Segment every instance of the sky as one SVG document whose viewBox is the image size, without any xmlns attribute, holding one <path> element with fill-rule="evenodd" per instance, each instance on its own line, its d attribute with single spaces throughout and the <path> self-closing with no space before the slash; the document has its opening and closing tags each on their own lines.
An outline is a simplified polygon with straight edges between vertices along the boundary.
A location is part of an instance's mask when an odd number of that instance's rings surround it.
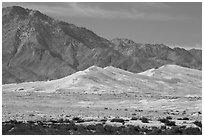
<svg viewBox="0 0 204 137">
<path fill-rule="evenodd" d="M 139 43 L 164 44 L 171 47 L 182 47 L 188 49 L 192 48 L 201 49 L 202 47 L 202 2 L 168 2 L 170 3 L 164 2 L 165 3 L 158 2 L 152 3 L 154 2 L 79 2 L 76 3 L 72 2 L 68 2 L 64 3 L 60 2 L 3 2 L 1 6 L 6 7 L 15 5 L 17 6 L 21 6 L 25 8 L 35 9 L 40 11 L 45 14 L 56 19 L 68 22 L 76 25 L 82 27 L 92 30 L 96 34 L 109 40 L 116 38 L 127 38 Z"/>
</svg>

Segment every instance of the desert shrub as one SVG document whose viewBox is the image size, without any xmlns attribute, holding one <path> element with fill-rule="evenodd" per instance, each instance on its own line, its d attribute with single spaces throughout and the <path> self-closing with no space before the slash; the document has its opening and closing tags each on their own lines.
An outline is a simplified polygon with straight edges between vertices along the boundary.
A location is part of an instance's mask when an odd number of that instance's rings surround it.
<svg viewBox="0 0 204 137">
<path fill-rule="evenodd" d="M 176 126 L 174 121 L 169 121 L 169 120 L 165 122 L 165 125 L 170 126 Z"/>
<path fill-rule="evenodd" d="M 189 120 L 189 118 L 187 117 L 183 117 L 185 118 L 177 118 L 177 120 Z"/>
<path fill-rule="evenodd" d="M 153 128 L 152 131 L 151 131 L 147 134 L 152 135 L 158 135 L 162 134 L 162 130 L 158 128 Z"/>
<path fill-rule="evenodd" d="M 75 122 L 77 123 L 81 123 L 86 122 L 82 119 L 80 119 Z"/>
<path fill-rule="evenodd" d="M 102 124 L 96 124 L 96 131 L 97 135 L 101 135 L 105 134 L 105 130 Z"/>
<path fill-rule="evenodd" d="M 124 134 L 135 135 L 139 134 L 140 130 L 140 127 L 139 126 L 127 125 L 127 127 L 122 127 L 120 130 L 120 132 L 123 132 L 119 134 Z"/>
<path fill-rule="evenodd" d="M 35 114 L 29 114 L 29 116 L 35 116 Z"/>
<path fill-rule="evenodd" d="M 109 125 L 105 125 L 104 128 L 105 134 L 109 134 L 108 135 L 112 134 L 116 134 L 116 128 L 114 128 L 114 127 Z"/>
<path fill-rule="evenodd" d="M 166 119 L 171 120 L 173 118 L 171 116 L 167 116 Z"/>
<path fill-rule="evenodd" d="M 24 135 L 28 135 L 39 134 L 44 134 L 42 130 L 38 130 L 38 133 L 33 132 L 29 125 L 22 123 L 20 124 L 15 125 L 15 127 L 13 127 L 13 130 L 8 132 L 7 134 Z"/>
<path fill-rule="evenodd" d="M 88 125 L 86 126 L 87 130 L 96 130 L 96 126 L 94 125 Z"/>
<path fill-rule="evenodd" d="M 108 121 L 106 120 L 108 119 L 102 119 L 99 121 L 104 122 Z"/>
<path fill-rule="evenodd" d="M 18 121 L 14 119 L 15 120 L 10 120 L 10 123 L 15 124 L 19 123 L 18 122 Z"/>
<path fill-rule="evenodd" d="M 184 111 L 183 110 L 182 115 L 185 115 L 186 113 L 186 111 Z"/>
<path fill-rule="evenodd" d="M 43 125 L 43 122 L 39 120 L 36 121 L 37 125 Z"/>
<path fill-rule="evenodd" d="M 160 123 L 164 123 L 168 120 L 164 118 L 159 118 L 158 121 L 162 122 Z"/>
<path fill-rule="evenodd" d="M 123 123 L 125 121 L 121 118 L 114 118 L 110 121 L 112 122 L 116 122 Z"/>
<path fill-rule="evenodd" d="M 162 118 L 164 119 L 159 119 L 157 120 L 163 123 L 167 126 L 176 126 L 174 121 L 169 121 L 168 119 Z"/>
<path fill-rule="evenodd" d="M 167 126 L 163 125 L 162 124 L 161 129 L 165 130 L 167 128 L 165 127 Z"/>
<path fill-rule="evenodd" d="M 183 134 L 192 135 L 201 135 L 202 133 L 202 131 L 198 128 L 189 127 L 187 128 L 183 131 Z"/>
<path fill-rule="evenodd" d="M 179 129 L 181 128 L 177 126 L 175 127 L 170 128 L 172 129 L 167 129 L 165 132 L 165 134 L 170 135 L 181 135 L 183 133 L 182 129 Z"/>
<path fill-rule="evenodd" d="M 127 107 L 126 109 L 123 110 L 128 111 Z"/>
<path fill-rule="evenodd" d="M 63 123 L 64 122 L 63 118 L 61 118 L 57 121 L 60 123 Z"/>
<path fill-rule="evenodd" d="M 183 118 L 177 118 L 177 120 L 183 120 Z"/>
<path fill-rule="evenodd" d="M 149 123 L 148 119 L 144 117 L 140 118 L 140 120 L 144 123 Z"/>
<path fill-rule="evenodd" d="M 189 118 L 185 117 L 184 116 L 183 120 L 189 120 Z"/>
<path fill-rule="evenodd" d="M 70 123 L 70 120 L 69 119 L 65 119 L 64 122 L 65 123 Z"/>
<path fill-rule="evenodd" d="M 136 117 L 132 117 L 131 120 L 138 120 L 138 118 Z"/>
<path fill-rule="evenodd" d="M 202 128 L 202 123 L 199 121 L 194 121 L 193 123 L 197 126 L 201 128 Z"/>
<path fill-rule="evenodd" d="M 86 127 L 83 125 L 77 125 L 76 127 L 78 132 L 79 130 L 80 134 L 86 134 Z"/>
<path fill-rule="evenodd" d="M 67 125 L 67 129 L 70 130 L 74 129 L 76 126 L 74 122 L 73 121 L 69 121 L 71 122 Z"/>
<path fill-rule="evenodd" d="M 2 134 L 4 135 L 5 134 L 16 125 L 12 124 L 9 124 L 7 123 L 8 124 L 3 124 L 2 127 Z"/>
<path fill-rule="evenodd" d="M 118 129 L 120 130 L 116 132 L 116 134 L 123 135 L 130 135 L 134 133 L 132 133 L 133 131 L 129 128 L 127 127 L 123 127 Z"/>
<path fill-rule="evenodd" d="M 80 119 L 79 117 L 73 117 L 72 120 L 76 121 Z"/>
<path fill-rule="evenodd" d="M 58 121 L 53 119 L 51 119 L 47 122 L 56 123 L 58 123 Z"/>
</svg>

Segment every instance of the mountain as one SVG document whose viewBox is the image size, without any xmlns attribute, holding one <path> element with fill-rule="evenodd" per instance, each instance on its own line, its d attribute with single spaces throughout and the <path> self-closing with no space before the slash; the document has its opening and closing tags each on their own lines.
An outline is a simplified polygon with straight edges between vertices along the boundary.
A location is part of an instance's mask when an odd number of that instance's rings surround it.
<svg viewBox="0 0 204 137">
<path fill-rule="evenodd" d="M 117 64 L 119 62 L 123 63 L 126 58 L 122 56 L 116 51 L 109 47 L 112 43 L 105 39 L 98 36 L 91 31 L 76 26 L 68 23 L 57 21 L 43 14 L 38 11 L 26 9 L 19 7 L 14 6 L 14 7 L 3 8 L 3 31 L 2 29 L 3 37 L 2 49 L 3 57 L 3 83 L 7 83 L 29 81 L 52 79 L 60 78 L 86 68 L 95 64 L 104 67 L 104 66 Z"/>
<path fill-rule="evenodd" d="M 182 48 L 175 48 L 173 49 L 163 44 L 147 44 L 135 43 L 134 41 L 127 39 L 121 39 L 117 38 L 112 40 L 112 43 L 114 43 L 113 48 L 118 51 L 124 55 L 133 57 L 134 59 L 138 61 L 139 66 L 142 68 L 148 69 L 150 64 L 154 67 L 153 63 L 156 66 L 160 66 L 164 64 L 176 64 L 182 66 L 201 70 L 202 68 L 202 51 L 200 50 L 193 49 L 189 50 L 189 51 Z"/>
<path fill-rule="evenodd" d="M 201 52 L 196 50 L 188 51 L 184 49 L 171 49 L 163 45 L 141 44 L 136 44 L 132 41 L 133 43 L 123 42 L 126 46 L 122 48 L 121 40 L 116 40 L 110 41 L 99 36 L 98 36 L 93 32 L 85 28 L 78 27 L 73 24 L 68 23 L 56 20 L 35 10 L 26 9 L 18 6 L 14 6 L 12 7 L 7 7 L 2 9 L 2 72 L 3 84 L 8 83 L 19 83 L 27 81 L 36 81 L 57 79 L 74 73 L 86 69 L 91 66 L 96 65 L 100 67 L 112 66 L 133 72 L 141 72 L 150 68 L 162 66 L 162 65 L 172 63 L 192 68 L 201 69 Z"/>
</svg>

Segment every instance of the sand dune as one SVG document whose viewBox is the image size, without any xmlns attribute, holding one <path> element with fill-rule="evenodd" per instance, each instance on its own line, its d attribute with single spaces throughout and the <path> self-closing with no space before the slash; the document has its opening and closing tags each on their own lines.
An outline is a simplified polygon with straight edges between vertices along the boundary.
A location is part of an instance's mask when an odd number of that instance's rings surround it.
<svg viewBox="0 0 204 137">
<path fill-rule="evenodd" d="M 13 84 L 3 85 L 3 89 L 6 90 L 9 86 L 9 90 L 13 90 L 20 91 L 18 90 L 20 87 L 21 91 L 25 91 L 50 92 L 54 92 L 62 90 L 64 91 L 73 89 L 84 90 L 88 92 L 99 92 L 103 91 L 108 92 L 112 91 L 117 92 L 132 92 L 149 93 L 154 94 L 154 93 L 162 95 L 171 95 L 177 93 L 178 96 L 191 95 L 201 96 L 201 71 L 193 69 L 186 68 L 175 65 L 166 65 L 156 69 L 154 68 L 138 74 L 130 72 L 117 68 L 110 66 L 103 68 L 95 66 L 90 67 L 86 70 L 77 72 L 69 76 L 59 79 L 50 81 L 42 82 L 33 82 L 17 84 Z"/>
</svg>

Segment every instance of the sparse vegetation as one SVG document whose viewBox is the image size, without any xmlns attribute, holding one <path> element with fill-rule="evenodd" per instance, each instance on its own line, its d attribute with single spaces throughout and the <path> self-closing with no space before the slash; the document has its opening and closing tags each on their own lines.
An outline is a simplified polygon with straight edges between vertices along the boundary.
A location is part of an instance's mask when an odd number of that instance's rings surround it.
<svg viewBox="0 0 204 137">
<path fill-rule="evenodd" d="M 138 120 L 138 118 L 136 117 L 132 117 L 131 120 Z"/>
<path fill-rule="evenodd" d="M 108 119 L 102 119 L 99 121 L 104 122 L 108 121 L 106 120 Z"/>
<path fill-rule="evenodd" d="M 202 124 L 201 121 L 194 121 L 193 123 L 197 126 L 201 128 L 202 128 Z"/>
<path fill-rule="evenodd" d="M 29 116 L 35 116 L 35 114 L 29 114 Z"/>
<path fill-rule="evenodd" d="M 159 119 L 157 120 L 163 123 L 167 126 L 176 126 L 174 121 L 171 121 L 167 119 L 163 118 L 161 119 Z"/>
<path fill-rule="evenodd" d="M 177 118 L 177 120 L 183 120 L 183 118 Z"/>
<path fill-rule="evenodd" d="M 79 117 L 73 117 L 72 120 L 76 121 L 80 119 Z"/>
<path fill-rule="evenodd" d="M 144 123 L 149 123 L 148 119 L 144 117 L 140 118 L 140 120 Z"/>
<path fill-rule="evenodd" d="M 188 117 L 184 117 L 183 120 L 189 120 L 189 118 Z"/>
<path fill-rule="evenodd" d="M 71 119 L 77 123 L 80 123 L 85 122 L 82 118 L 78 117 L 75 117 Z"/>
<path fill-rule="evenodd" d="M 116 122 L 123 123 L 124 121 L 124 119 L 120 118 L 114 118 L 110 121 L 112 122 Z"/>
<path fill-rule="evenodd" d="M 171 120 L 173 118 L 171 116 L 167 116 L 166 119 Z"/>
<path fill-rule="evenodd" d="M 185 117 L 183 118 L 177 118 L 177 120 L 189 120 L 189 118 Z"/>
<path fill-rule="evenodd" d="M 3 135 L 89 135 L 93 134 L 98 135 L 140 135 L 144 134 L 151 135 L 194 135 L 198 134 L 201 135 L 202 133 L 201 129 L 197 128 L 190 127 L 186 128 L 185 126 L 175 126 L 171 128 L 166 128 L 166 126 L 162 126 L 161 128 L 153 127 L 150 129 L 142 127 L 130 125 L 117 127 L 109 125 L 98 124 L 94 125 L 89 125 L 75 124 L 74 121 L 70 121 L 68 124 L 63 122 L 61 124 L 61 119 L 57 120 L 57 123 L 53 123 L 49 124 L 45 122 L 38 121 L 28 122 L 25 123 L 21 121 L 11 121 L 3 122 L 2 125 L 2 131 Z"/>
</svg>

